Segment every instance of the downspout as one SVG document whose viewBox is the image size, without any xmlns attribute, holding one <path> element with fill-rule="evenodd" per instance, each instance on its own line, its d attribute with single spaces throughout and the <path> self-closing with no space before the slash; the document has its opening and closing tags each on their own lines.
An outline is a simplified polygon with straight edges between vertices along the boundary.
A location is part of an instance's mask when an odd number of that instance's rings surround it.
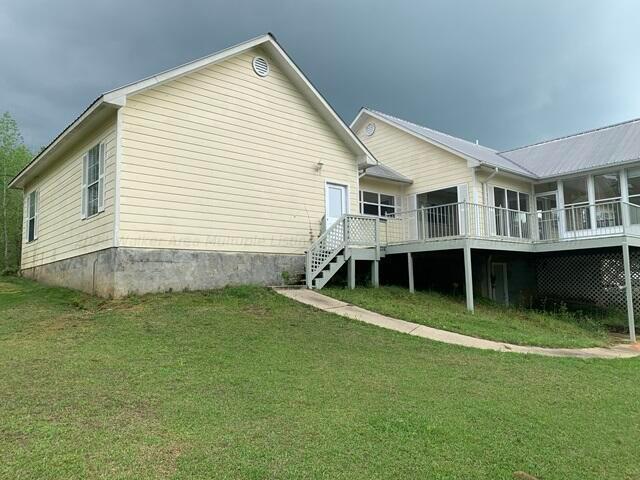
<svg viewBox="0 0 640 480">
<path fill-rule="evenodd" d="M 483 187 L 483 192 L 484 202 L 485 206 L 488 206 L 489 201 L 488 194 L 488 183 L 499 171 L 498 167 L 494 167 L 494 171 L 482 182 L 481 183 Z"/>
</svg>

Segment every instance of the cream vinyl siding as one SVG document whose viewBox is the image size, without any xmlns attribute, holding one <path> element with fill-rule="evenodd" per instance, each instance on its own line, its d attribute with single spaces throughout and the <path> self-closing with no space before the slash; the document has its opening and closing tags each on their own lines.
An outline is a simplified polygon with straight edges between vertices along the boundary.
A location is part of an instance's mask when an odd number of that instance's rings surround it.
<svg viewBox="0 0 640 480">
<path fill-rule="evenodd" d="M 366 117 L 357 132 L 358 136 L 375 157 L 382 163 L 392 168 L 407 177 L 413 180 L 413 184 L 407 187 L 405 193 L 410 194 L 421 193 L 438 189 L 466 184 L 471 191 L 471 170 L 467 165 L 467 161 L 444 150 L 377 119 Z M 366 125 L 371 121 L 377 125 L 373 136 L 367 136 L 365 132 Z"/>
<path fill-rule="evenodd" d="M 28 268 L 53 262 L 114 246 L 114 196 L 115 174 L 115 114 L 113 119 L 84 138 L 66 154 L 47 169 L 45 173 L 24 187 L 25 195 L 34 189 L 39 190 L 38 221 L 38 240 L 27 243 L 26 223 L 23 221 L 22 259 L 21 268 Z M 83 154 L 100 141 L 105 142 L 105 158 L 104 211 L 90 218 L 81 219 Z"/>
<path fill-rule="evenodd" d="M 367 178 L 366 176 L 360 178 L 360 191 L 367 191 L 381 193 L 394 196 L 399 196 L 403 195 L 405 189 L 403 184 L 388 182 L 371 178 Z"/>
<path fill-rule="evenodd" d="M 301 254 L 319 233 L 325 210 L 325 181 L 348 184 L 350 211 L 358 212 L 358 174 L 355 156 L 264 51 L 255 49 L 130 97 L 121 112 L 123 153 L 121 166 L 119 239 L 122 247 L 172 248 L 292 254 Z M 250 63 L 256 55 L 266 58 L 270 65 L 269 75 L 263 78 L 256 75 Z"/>
<path fill-rule="evenodd" d="M 485 185 L 490 189 L 497 187 L 516 191 L 529 194 L 531 199 L 532 183 L 525 180 L 521 180 L 516 178 L 498 173 L 491 178 Z M 478 193 L 478 197 L 479 203 L 484 203 L 487 198 L 490 205 L 492 205 L 491 201 L 492 197 L 491 195 L 487 196 L 487 192 L 483 189 L 483 184 L 491 173 L 492 172 L 478 172 L 477 177 L 476 186 Z"/>
</svg>

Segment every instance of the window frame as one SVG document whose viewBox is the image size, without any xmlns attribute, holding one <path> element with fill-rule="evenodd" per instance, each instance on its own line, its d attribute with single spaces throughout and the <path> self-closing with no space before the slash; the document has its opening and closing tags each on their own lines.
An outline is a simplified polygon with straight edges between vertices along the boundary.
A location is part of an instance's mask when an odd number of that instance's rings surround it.
<svg viewBox="0 0 640 480">
<path fill-rule="evenodd" d="M 383 219 L 387 218 L 388 214 L 382 215 L 382 209 L 392 209 L 391 215 L 395 214 L 397 210 L 397 204 L 396 197 L 397 196 L 382 192 L 376 192 L 368 190 L 359 190 L 359 210 L 360 214 L 372 217 L 377 217 Z M 375 206 L 378 214 L 364 213 L 364 205 L 371 206 Z M 377 202 L 364 201 L 364 193 L 377 196 Z M 393 205 L 382 204 L 382 197 L 383 195 L 391 198 L 393 201 Z"/>
<path fill-rule="evenodd" d="M 82 172 L 81 207 L 81 220 L 90 219 L 100 214 L 105 210 L 104 201 L 105 162 L 105 141 L 100 141 L 87 150 L 82 157 Z M 98 174 L 97 179 L 89 183 L 89 153 L 98 148 Z M 97 206 L 95 212 L 89 212 L 89 189 L 97 185 Z"/>
<path fill-rule="evenodd" d="M 28 193 L 27 197 L 25 221 L 26 225 L 26 243 L 32 243 L 38 239 L 39 195 L 39 189 L 34 189 Z M 33 236 L 31 233 L 31 222 L 33 222 Z M 31 213 L 32 207 L 33 205 L 33 216 Z"/>
<path fill-rule="evenodd" d="M 636 178 L 640 179 L 640 167 L 630 168 L 626 169 L 626 176 L 625 174 L 627 185 L 627 196 L 628 202 L 633 204 L 640 205 L 640 193 L 630 193 L 629 187 L 630 179 L 636 179 Z M 638 203 L 637 204 L 632 201 L 632 199 L 637 199 Z"/>
<path fill-rule="evenodd" d="M 531 193 L 510 188 L 498 185 L 493 185 L 493 203 L 492 208 L 498 208 L 513 211 L 525 213 L 531 213 Z M 496 189 L 503 190 L 504 194 L 503 199 L 505 203 L 505 206 L 500 206 L 496 205 Z M 517 204 L 517 208 L 515 209 L 509 208 L 509 202 L 508 193 L 509 191 L 516 194 Z M 528 209 L 526 210 L 522 210 L 521 203 L 521 195 L 525 195 L 527 197 Z"/>
<path fill-rule="evenodd" d="M 491 208 L 494 208 L 495 234 L 502 237 L 523 238 L 527 238 L 530 234 L 530 227 L 528 219 L 532 214 L 531 192 L 526 192 L 500 185 L 493 184 L 492 189 L 493 204 Z M 509 192 L 515 194 L 516 205 L 515 209 L 509 207 Z M 518 216 L 518 222 L 512 225 L 508 212 L 515 212 Z M 523 210 L 521 204 L 522 196 L 526 197 L 527 209 Z M 504 203 L 504 206 L 499 206 L 496 201 L 501 196 Z M 517 225 L 517 232 L 510 231 L 514 225 Z M 501 190 L 503 195 L 496 195 L 496 190 Z"/>
</svg>

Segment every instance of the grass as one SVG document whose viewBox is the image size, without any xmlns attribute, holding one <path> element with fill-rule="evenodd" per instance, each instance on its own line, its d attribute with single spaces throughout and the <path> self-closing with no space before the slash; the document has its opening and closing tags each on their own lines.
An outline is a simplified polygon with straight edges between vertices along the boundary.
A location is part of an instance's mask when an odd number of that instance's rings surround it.
<svg viewBox="0 0 640 480">
<path fill-rule="evenodd" d="M 452 297 L 429 291 L 417 291 L 412 295 L 407 289 L 398 287 L 364 288 L 349 289 L 333 287 L 323 289 L 322 293 L 352 304 L 386 315 L 432 327 L 482 338 L 522 345 L 533 345 L 551 347 L 583 347 L 602 346 L 612 343 L 612 339 L 603 325 L 603 320 L 598 321 L 568 313 L 561 314 L 541 312 L 517 308 L 510 308 L 487 301 L 477 300 L 474 315 L 467 312 L 464 299 Z"/>
<path fill-rule="evenodd" d="M 0 478 L 22 479 L 87 478 L 319 478 L 342 479 L 410 478 L 449 479 L 511 479 L 515 471 L 524 471 L 541 479 L 640 479 L 640 360 L 594 360 L 560 359 L 480 351 L 431 342 L 353 321 L 301 305 L 265 289 L 244 287 L 201 293 L 165 294 L 105 302 L 76 292 L 43 286 L 17 278 L 0 279 Z"/>
</svg>

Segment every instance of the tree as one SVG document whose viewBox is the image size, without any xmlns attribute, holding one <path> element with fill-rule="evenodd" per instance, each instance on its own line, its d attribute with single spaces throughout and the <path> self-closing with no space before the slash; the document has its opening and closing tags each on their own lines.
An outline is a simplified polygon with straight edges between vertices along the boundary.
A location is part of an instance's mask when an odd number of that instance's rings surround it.
<svg viewBox="0 0 640 480">
<path fill-rule="evenodd" d="M 8 189 L 8 185 L 13 177 L 27 164 L 31 157 L 29 149 L 25 146 L 17 124 L 9 113 L 5 112 L 0 118 L 0 187 L 1 191 L 0 206 L 0 222 L 2 230 L 0 239 L 1 273 L 15 272 L 19 268 L 20 257 L 22 222 L 22 204 L 23 196 L 21 191 Z"/>
</svg>

